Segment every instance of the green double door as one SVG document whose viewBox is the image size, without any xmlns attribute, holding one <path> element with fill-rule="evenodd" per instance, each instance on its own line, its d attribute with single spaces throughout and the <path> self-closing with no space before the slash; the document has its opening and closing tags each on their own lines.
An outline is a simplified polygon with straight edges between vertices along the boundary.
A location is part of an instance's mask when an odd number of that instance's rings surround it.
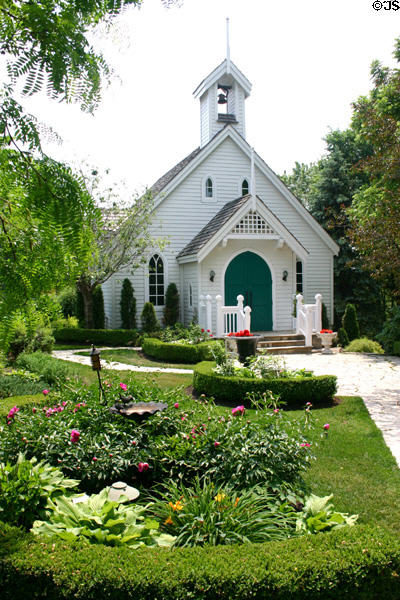
<svg viewBox="0 0 400 600">
<path fill-rule="evenodd" d="M 230 306 L 237 306 L 237 296 L 241 293 L 244 297 L 244 306 L 248 305 L 252 308 L 251 317 L 251 331 L 271 331 L 273 326 L 272 317 L 272 279 L 270 270 L 266 262 L 258 255 L 250 251 L 246 251 L 235 257 L 229 264 L 225 274 L 225 305 Z"/>
</svg>

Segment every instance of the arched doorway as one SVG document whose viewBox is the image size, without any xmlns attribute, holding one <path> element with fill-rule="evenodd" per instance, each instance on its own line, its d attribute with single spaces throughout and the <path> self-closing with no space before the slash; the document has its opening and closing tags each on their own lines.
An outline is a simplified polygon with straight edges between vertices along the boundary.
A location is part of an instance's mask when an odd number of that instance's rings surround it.
<svg viewBox="0 0 400 600">
<path fill-rule="evenodd" d="M 244 306 L 248 305 L 252 308 L 251 317 L 251 327 L 252 331 L 271 331 L 273 327 L 272 316 L 272 281 L 271 272 L 266 262 L 258 255 L 250 251 L 246 251 L 236 256 L 229 264 L 225 273 L 225 305 L 230 306 L 237 304 L 237 296 L 241 293 L 244 297 Z"/>
</svg>

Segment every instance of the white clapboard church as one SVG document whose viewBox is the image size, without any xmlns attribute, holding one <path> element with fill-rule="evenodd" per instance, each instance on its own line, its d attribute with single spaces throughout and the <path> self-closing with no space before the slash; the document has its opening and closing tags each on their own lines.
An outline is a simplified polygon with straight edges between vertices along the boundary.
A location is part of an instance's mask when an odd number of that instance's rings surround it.
<svg viewBox="0 0 400 600">
<path fill-rule="evenodd" d="M 138 317 L 146 300 L 153 302 L 158 318 L 162 321 L 165 293 L 169 282 L 176 283 L 180 296 L 180 321 L 185 324 L 197 319 L 217 334 L 221 333 L 221 314 L 225 315 L 224 330 L 239 328 L 243 321 L 228 324 L 227 313 L 241 315 L 245 306 L 251 307 L 251 331 L 280 331 L 293 329 L 293 299 L 299 291 L 310 306 L 316 304 L 315 296 L 321 294 L 332 323 L 333 305 L 333 260 L 339 249 L 332 239 L 247 142 L 245 127 L 245 105 L 251 91 L 251 83 L 229 58 L 229 43 L 227 58 L 200 83 L 194 92 L 194 97 L 199 100 L 200 118 L 200 146 L 160 178 L 151 188 L 156 202 L 151 230 L 152 236 L 165 238 L 169 241 L 162 251 L 156 248 L 149 251 L 144 266 L 132 273 L 128 266 L 103 285 L 107 326 L 117 329 L 120 325 L 120 296 L 123 278 L 130 277 L 137 302 Z"/>
</svg>

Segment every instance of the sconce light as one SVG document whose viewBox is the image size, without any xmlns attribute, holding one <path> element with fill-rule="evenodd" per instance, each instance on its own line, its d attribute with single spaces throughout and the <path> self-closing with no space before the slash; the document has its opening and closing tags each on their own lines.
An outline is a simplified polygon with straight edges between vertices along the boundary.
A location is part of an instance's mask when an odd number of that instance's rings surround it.
<svg viewBox="0 0 400 600">
<path fill-rule="evenodd" d="M 209 278 L 211 282 L 213 282 L 215 277 L 215 273 L 214 270 L 211 270 L 209 274 Z"/>
<path fill-rule="evenodd" d="M 284 270 L 282 275 L 282 279 L 283 281 L 287 281 L 288 273 L 288 271 L 286 270 Z"/>
</svg>

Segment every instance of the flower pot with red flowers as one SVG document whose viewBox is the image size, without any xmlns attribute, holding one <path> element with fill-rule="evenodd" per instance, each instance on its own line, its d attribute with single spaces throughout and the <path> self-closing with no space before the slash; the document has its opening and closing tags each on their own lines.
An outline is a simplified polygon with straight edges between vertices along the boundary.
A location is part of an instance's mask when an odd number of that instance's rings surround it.
<svg viewBox="0 0 400 600">
<path fill-rule="evenodd" d="M 236 342 L 236 347 L 239 360 L 242 364 L 247 364 L 249 357 L 256 355 L 257 347 L 258 340 L 260 336 L 251 334 L 249 330 L 246 329 L 235 333 L 233 332 L 226 336 Z"/>
<path fill-rule="evenodd" d="M 323 349 L 322 354 L 332 354 L 332 351 L 331 346 L 333 341 L 336 337 L 337 336 L 337 332 L 333 332 L 332 330 L 326 329 L 322 329 L 321 331 L 317 333 L 318 338 L 320 339 L 323 346 Z"/>
</svg>

